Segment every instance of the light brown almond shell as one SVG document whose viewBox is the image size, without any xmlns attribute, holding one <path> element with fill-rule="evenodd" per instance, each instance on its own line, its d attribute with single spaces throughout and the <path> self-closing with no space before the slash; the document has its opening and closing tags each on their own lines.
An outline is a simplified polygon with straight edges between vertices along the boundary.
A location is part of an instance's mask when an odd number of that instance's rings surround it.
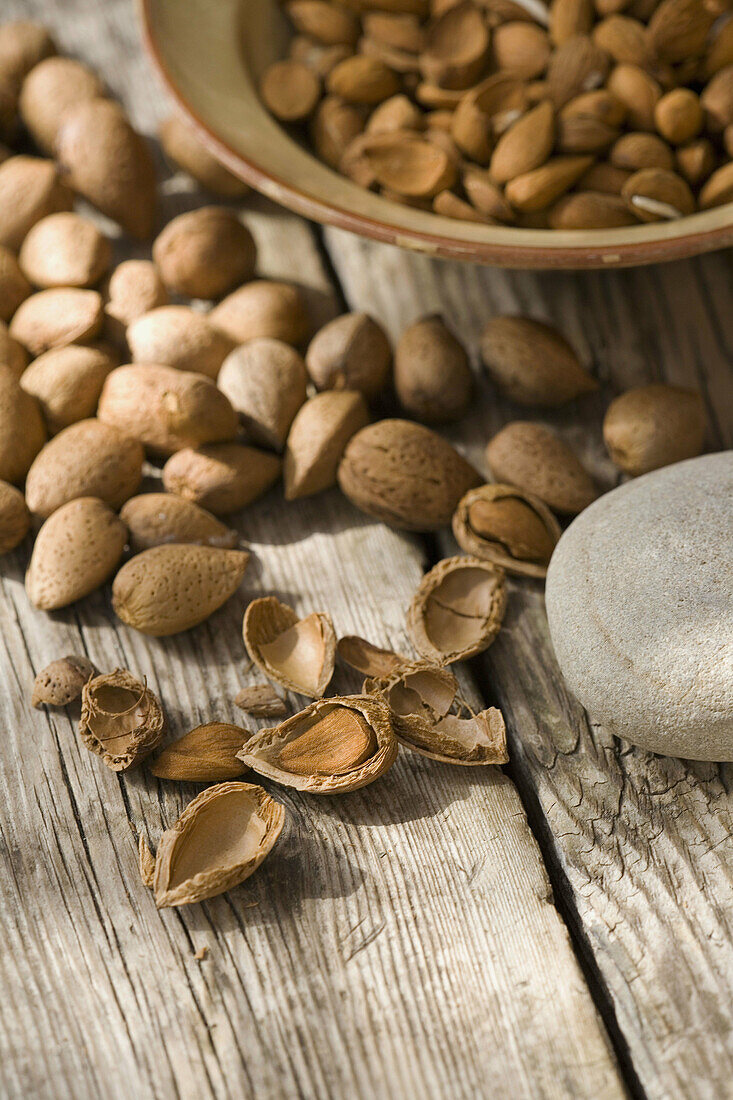
<svg viewBox="0 0 733 1100">
<path fill-rule="evenodd" d="M 317 613 L 317 619 L 320 626 L 323 640 L 323 659 L 320 673 L 315 688 L 293 678 L 271 662 L 263 653 L 261 647 L 272 642 L 279 636 L 298 624 L 301 620 L 294 610 L 274 597 L 263 597 L 251 602 L 245 613 L 243 623 L 243 637 L 248 654 L 254 662 L 267 676 L 287 689 L 314 698 L 322 697 L 333 675 L 335 660 L 336 640 L 331 617 L 324 613 Z"/>
<path fill-rule="evenodd" d="M 111 673 L 90 679 L 83 687 L 81 713 L 78 732 L 83 742 L 90 751 L 100 756 L 105 764 L 114 771 L 125 771 L 143 759 L 160 743 L 165 726 L 165 717 L 159 700 L 147 686 L 126 670 L 116 669 Z M 126 752 L 109 752 L 105 747 L 105 743 L 92 728 L 92 723 L 106 714 L 98 699 L 99 692 L 107 687 L 124 689 L 132 693 L 137 700 L 136 709 L 144 708 L 144 720 L 128 732 Z"/>
<path fill-rule="evenodd" d="M 504 571 L 493 564 L 473 556 L 457 556 L 439 561 L 424 577 L 417 590 L 407 613 L 407 627 L 411 640 L 422 657 L 436 664 L 442 665 L 469 658 L 487 649 L 497 635 L 503 620 L 506 606 L 506 588 Z M 425 617 L 430 599 L 446 579 L 464 569 L 484 571 L 494 582 L 491 606 L 480 630 L 480 635 L 474 642 L 461 647 L 446 649 L 439 648 L 431 638 L 426 627 Z"/>
<path fill-rule="evenodd" d="M 358 635 L 347 635 L 339 639 L 337 646 L 337 654 L 346 663 L 358 671 L 369 677 L 387 677 L 393 670 L 406 662 L 407 658 L 392 651 L 378 647 Z"/>
<path fill-rule="evenodd" d="M 554 515 L 539 498 L 508 485 L 491 483 L 468 492 L 460 501 L 453 517 L 452 526 L 454 537 L 464 552 L 492 563 L 512 574 L 537 578 L 545 578 L 548 567 L 536 563 L 515 558 L 497 541 L 491 541 L 478 535 L 470 526 L 469 517 L 471 506 L 478 501 L 492 501 L 509 497 L 518 499 L 532 509 L 544 525 L 555 544 L 559 540 L 562 530 Z"/>
</svg>

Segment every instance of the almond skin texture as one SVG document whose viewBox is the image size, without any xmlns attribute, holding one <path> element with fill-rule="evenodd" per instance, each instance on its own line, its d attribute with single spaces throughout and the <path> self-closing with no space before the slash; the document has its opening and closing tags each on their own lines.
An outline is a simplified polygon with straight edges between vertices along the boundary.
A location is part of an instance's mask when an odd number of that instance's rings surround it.
<svg viewBox="0 0 733 1100">
<path fill-rule="evenodd" d="M 36 358 L 24 372 L 20 381 L 21 387 L 38 400 L 49 433 L 54 435 L 71 424 L 94 416 L 105 379 L 115 365 L 110 356 L 96 348 L 74 345 L 53 349 Z"/>
<path fill-rule="evenodd" d="M 396 419 L 380 421 L 363 429 L 354 436 L 348 445 L 338 471 L 338 482 L 345 495 L 362 511 L 393 526 L 408 530 L 429 531 L 450 525 L 452 515 L 463 494 L 480 483 L 481 478 L 447 441 L 427 428 L 409 421 Z"/>
<path fill-rule="evenodd" d="M 187 448 L 179 451 L 168 460 L 163 469 L 163 482 L 165 489 L 197 504 L 216 515 L 220 515 L 238 511 L 254 501 L 275 483 L 281 472 L 281 460 L 273 454 L 236 443 L 221 443 L 201 447 L 197 449 Z"/>
<path fill-rule="evenodd" d="M 400 404 L 409 415 L 428 424 L 443 424 L 460 419 L 467 411 L 473 391 L 473 376 L 465 349 L 445 325 L 440 316 L 429 316 L 416 321 L 404 331 L 395 349 L 394 384 Z"/>
<path fill-rule="evenodd" d="M 110 266 L 112 255 L 111 243 L 91 221 L 72 212 L 61 212 L 47 216 L 33 226 L 26 237 L 20 250 L 19 259 L 22 270 L 31 283 L 40 288 L 65 286 L 72 287 L 92 287 L 100 280 Z"/>
<path fill-rule="evenodd" d="M 0 365 L 0 479 L 13 483 L 21 482 L 25 477 L 34 459 L 46 441 L 46 431 L 38 401 L 23 390 L 9 367 Z"/>
<path fill-rule="evenodd" d="M 554 433 L 541 425 L 529 422 L 515 421 L 505 426 L 488 444 L 486 454 L 488 463 L 495 480 L 515 486 L 537 497 L 554 511 L 566 514 L 577 514 L 597 498 L 598 493 L 591 479 L 567 444 Z"/>
<path fill-rule="evenodd" d="M 62 347 L 74 343 L 84 343 L 94 338 L 100 330 L 103 318 L 101 297 L 95 290 L 62 287 L 43 290 L 27 298 L 15 313 L 10 325 L 10 334 L 27 348 L 34 357 L 52 348 Z"/>
<path fill-rule="evenodd" d="M 78 105 L 104 95 L 104 84 L 87 66 L 75 59 L 63 57 L 52 57 L 42 62 L 31 71 L 23 84 L 19 104 L 22 119 L 38 147 L 46 154 L 53 155 L 62 119 L 67 112 Z"/>
<path fill-rule="evenodd" d="M 99 401 L 98 414 L 100 420 L 139 440 L 153 452 L 168 455 L 185 447 L 233 439 L 237 429 L 237 417 L 227 398 L 216 387 L 212 380 L 200 374 L 160 365 L 133 365 L 118 367 L 107 378 Z"/>
<path fill-rule="evenodd" d="M 22 271 L 14 254 L 6 247 L 0 245 L 0 321 L 5 322 L 9 321 L 19 306 L 33 292 L 30 284 Z"/>
<path fill-rule="evenodd" d="M 114 570 L 122 556 L 127 536 L 125 525 L 106 504 L 95 498 L 85 497 L 68 502 L 47 519 L 38 533 L 26 578 L 26 591 L 31 602 L 40 610 L 52 610 L 66 606 L 87 595 L 104 583 Z"/>
<path fill-rule="evenodd" d="M 169 297 L 155 266 L 150 260 L 126 260 L 116 267 L 103 286 L 104 310 L 105 315 L 104 324 L 105 335 L 116 344 L 124 344 L 127 327 L 137 318 L 157 308 L 168 304 Z"/>
<path fill-rule="evenodd" d="M 183 296 L 205 299 L 218 298 L 253 276 L 256 260 L 256 247 L 250 231 L 233 212 L 222 207 L 208 206 L 184 213 L 170 221 L 153 243 L 153 259 L 168 289 Z"/>
<path fill-rule="evenodd" d="M 62 431 L 44 447 L 31 466 L 26 483 L 26 498 L 32 514 L 46 517 L 70 500 L 81 497 L 96 497 L 116 511 L 136 491 L 141 481 L 144 452 L 140 443 L 96 419 L 87 419 L 72 425 Z"/>
<path fill-rule="evenodd" d="M 5 366 L 9 369 L 16 380 L 20 379 L 28 363 L 29 356 L 23 345 L 11 337 L 7 326 L 0 320 L 0 366 Z"/>
<path fill-rule="evenodd" d="M 481 355 L 483 363 L 493 380 L 504 394 L 519 404 L 552 407 L 558 406 L 597 389 L 597 383 L 582 367 L 573 349 L 560 333 L 550 325 L 527 318 L 505 316 L 493 318 L 485 327 L 481 339 Z"/>
<path fill-rule="evenodd" d="M 544 101 L 521 117 L 514 125 L 501 136 L 494 150 L 490 163 L 490 174 L 495 183 L 501 184 L 541 166 L 550 157 L 555 137 L 555 124 L 553 107 L 548 101 Z"/>
<path fill-rule="evenodd" d="M 209 323 L 205 315 L 188 307 L 180 305 L 166 305 L 146 313 L 134 320 L 127 330 L 127 342 L 134 362 L 166 365 L 177 369 L 197 372 L 215 380 L 224 360 L 234 346 L 230 339 Z"/>
<path fill-rule="evenodd" d="M 239 586 L 249 559 L 248 552 L 192 545 L 173 544 L 151 548 L 137 555 L 124 565 L 115 578 L 112 589 L 113 608 L 121 620 L 142 633 L 157 637 L 173 635 L 198 625 L 226 602 Z"/>
<path fill-rule="evenodd" d="M 145 240 L 152 235 L 156 204 L 156 173 L 146 140 L 132 128 L 123 109 L 118 104 L 102 99 L 95 99 L 78 105 L 64 114 L 56 145 L 58 160 L 65 171 L 68 184 L 98 209 L 119 224 L 130 236 Z"/>
<path fill-rule="evenodd" d="M 191 126 L 178 115 L 172 115 L 161 124 L 159 130 L 159 138 L 166 157 L 209 191 L 223 198 L 238 198 L 248 193 L 249 189 L 248 185 L 240 180 L 214 158 L 198 139 Z"/>
<path fill-rule="evenodd" d="M 354 391 L 336 390 L 319 393 L 304 404 L 295 417 L 287 441 L 284 465 L 285 498 L 290 500 L 315 494 L 336 485 L 338 466 L 346 446 L 351 438 L 369 422 L 368 410 L 363 395 Z"/>
<path fill-rule="evenodd" d="M 308 337 L 309 323 L 304 299 L 297 287 L 286 283 L 264 280 L 257 280 L 237 289 L 226 297 L 214 308 L 209 316 L 210 321 L 238 344 L 259 337 L 271 337 L 295 345 L 302 343 Z"/>
<path fill-rule="evenodd" d="M 701 396 L 693 391 L 663 384 L 652 384 L 630 390 L 616 398 L 608 408 L 603 425 L 604 442 L 614 463 L 626 473 L 635 476 L 699 455 L 703 449 L 705 433 L 705 412 Z"/>
<path fill-rule="evenodd" d="M 379 394 L 389 380 L 392 355 L 388 339 L 380 325 L 366 313 L 348 313 L 334 319 L 321 328 L 311 341 L 306 354 L 306 367 L 313 382 L 318 390 L 344 389 L 360 391 L 369 399 Z"/>
<path fill-rule="evenodd" d="M 269 338 L 257 338 L 235 349 L 225 360 L 218 379 L 219 387 L 239 414 L 249 439 L 254 443 L 279 451 L 284 447 L 290 426 L 298 410 L 306 400 L 307 374 L 305 364 L 298 352 L 284 342 Z"/>
<path fill-rule="evenodd" d="M 13 156 L 0 165 L 0 244 L 14 251 L 18 250 L 31 227 L 42 218 L 55 212 L 71 210 L 73 202 L 72 192 L 61 180 L 56 166 L 52 161 L 26 156 Z"/>
<path fill-rule="evenodd" d="M 204 545 L 221 548 L 235 548 L 238 542 L 237 532 L 228 528 L 207 511 L 192 502 L 171 493 L 145 493 L 128 500 L 120 511 L 120 517 L 128 528 L 130 545 L 134 553 L 159 545 L 172 543 Z"/>
<path fill-rule="evenodd" d="M 3 79 L 19 88 L 24 77 L 45 58 L 56 53 L 56 46 L 48 30 L 40 24 L 27 20 L 19 20 L 5 23 L 0 28 L 0 73 Z"/>
<path fill-rule="evenodd" d="M 23 494 L 16 488 L 7 482 L 0 480 L 0 554 L 8 553 L 21 543 L 30 528 L 30 515 Z"/>
</svg>

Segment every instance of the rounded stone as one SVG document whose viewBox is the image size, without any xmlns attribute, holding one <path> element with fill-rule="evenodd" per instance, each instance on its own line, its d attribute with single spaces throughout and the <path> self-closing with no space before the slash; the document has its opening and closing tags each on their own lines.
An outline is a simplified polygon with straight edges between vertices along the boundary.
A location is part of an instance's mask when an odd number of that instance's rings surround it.
<svg viewBox="0 0 733 1100">
<path fill-rule="evenodd" d="M 595 722 L 620 737 L 659 754 L 711 761 L 733 761 L 733 450 L 688 460 L 645 475 L 603 496 L 584 511 L 563 534 L 552 558 L 547 575 L 546 602 L 550 631 L 557 659 L 567 684 Z"/>
</svg>

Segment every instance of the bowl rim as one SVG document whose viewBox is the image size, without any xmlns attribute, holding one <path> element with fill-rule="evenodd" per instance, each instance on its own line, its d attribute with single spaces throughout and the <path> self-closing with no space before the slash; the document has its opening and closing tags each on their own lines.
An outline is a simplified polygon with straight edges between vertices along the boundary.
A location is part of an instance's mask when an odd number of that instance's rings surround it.
<svg viewBox="0 0 733 1100">
<path fill-rule="evenodd" d="M 313 221 L 337 227 L 372 239 L 441 258 L 456 259 L 515 269 L 589 269 L 638 266 L 697 255 L 733 246 L 733 203 L 686 216 L 675 223 L 653 223 L 620 229 L 566 231 L 480 226 L 485 239 L 457 239 L 442 232 L 395 226 L 350 208 L 325 199 L 264 168 L 251 156 L 234 149 L 199 113 L 173 75 L 166 58 L 166 46 L 156 34 L 154 11 L 164 0 L 137 0 L 143 41 L 158 74 L 182 114 L 189 120 L 202 143 L 235 175 L 276 202 Z M 492 227 L 498 235 L 521 234 L 523 239 L 508 243 L 492 239 Z M 647 232 L 646 240 L 622 239 L 640 229 Z M 381 199 L 402 213 L 409 208 Z M 449 219 L 428 213 L 439 225 Z M 308 149 L 303 151 L 319 165 L 325 167 Z M 182 17 L 186 6 L 178 0 Z"/>
</svg>

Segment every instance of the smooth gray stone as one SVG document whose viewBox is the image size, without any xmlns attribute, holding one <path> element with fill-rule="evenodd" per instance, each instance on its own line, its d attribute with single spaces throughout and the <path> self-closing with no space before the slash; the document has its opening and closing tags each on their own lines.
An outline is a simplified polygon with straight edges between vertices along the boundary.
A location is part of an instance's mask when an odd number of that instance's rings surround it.
<svg viewBox="0 0 733 1100">
<path fill-rule="evenodd" d="M 682 462 L 633 480 L 595 501 L 572 523 L 557 544 L 547 575 L 546 604 L 553 646 L 565 680 L 594 721 L 627 740 L 659 754 L 714 761 L 733 761 L 733 450 Z"/>
</svg>

